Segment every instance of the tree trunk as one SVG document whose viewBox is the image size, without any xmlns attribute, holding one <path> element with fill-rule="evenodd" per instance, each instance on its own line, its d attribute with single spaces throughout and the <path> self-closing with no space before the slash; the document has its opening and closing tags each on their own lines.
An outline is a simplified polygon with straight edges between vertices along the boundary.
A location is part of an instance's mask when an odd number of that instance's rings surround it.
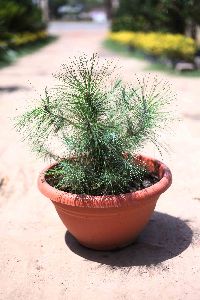
<svg viewBox="0 0 200 300">
<path fill-rule="evenodd" d="M 42 11 L 43 17 L 43 21 L 46 23 L 48 23 L 49 19 L 49 9 L 48 0 L 38 0 L 36 1 L 35 1 L 41 9 Z"/>
<path fill-rule="evenodd" d="M 197 38 L 197 27 L 196 23 L 192 22 L 191 27 L 191 36 L 195 41 Z"/>
<path fill-rule="evenodd" d="M 108 20 L 110 20 L 112 17 L 112 0 L 104 0 L 104 3 L 106 10 Z"/>
</svg>

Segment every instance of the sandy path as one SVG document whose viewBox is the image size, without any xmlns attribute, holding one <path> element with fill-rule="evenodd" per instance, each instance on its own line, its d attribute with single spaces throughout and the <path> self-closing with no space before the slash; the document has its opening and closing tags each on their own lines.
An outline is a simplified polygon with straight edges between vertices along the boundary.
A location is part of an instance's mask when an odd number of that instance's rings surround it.
<svg viewBox="0 0 200 300">
<path fill-rule="evenodd" d="M 83 51 L 87 53 L 99 51 L 102 57 L 117 57 L 109 52 L 102 49 L 100 43 L 105 35 L 105 30 L 101 28 L 89 29 L 77 29 L 68 31 L 62 30 L 59 40 L 36 53 L 20 59 L 16 64 L 4 69 L 0 70 L 0 157 L 1 161 L 0 176 L 2 185 L 0 191 L 0 233 L 1 237 L 0 256 L 0 299 L 7 300 L 23 299 L 27 300 L 46 299 L 56 300 L 69 299 L 87 300 L 100 299 L 137 299 L 148 300 L 165 299 L 196 300 L 200 299 L 200 182 L 198 172 L 200 165 L 200 109 L 199 98 L 200 78 L 167 77 L 178 93 L 178 103 L 182 121 L 176 128 L 175 135 L 167 139 L 172 150 L 171 155 L 164 155 L 164 160 L 172 170 L 174 182 L 170 190 L 165 193 L 157 205 L 157 211 L 152 218 L 148 226 L 136 244 L 116 252 L 95 252 L 81 247 L 66 231 L 59 219 L 51 203 L 37 191 L 36 182 L 37 174 L 45 164 L 37 160 L 27 151 L 27 147 L 19 141 L 19 137 L 13 129 L 10 117 L 16 114 L 16 108 L 23 106 L 26 101 L 36 95 L 35 90 L 39 91 L 51 83 L 51 75 L 67 57 Z M 130 80 L 130 76 L 136 72 L 142 73 L 146 63 L 132 59 L 120 57 L 119 62 L 125 70 L 123 74 L 124 79 Z M 150 154 L 154 156 L 159 156 L 156 150 L 149 148 Z"/>
</svg>

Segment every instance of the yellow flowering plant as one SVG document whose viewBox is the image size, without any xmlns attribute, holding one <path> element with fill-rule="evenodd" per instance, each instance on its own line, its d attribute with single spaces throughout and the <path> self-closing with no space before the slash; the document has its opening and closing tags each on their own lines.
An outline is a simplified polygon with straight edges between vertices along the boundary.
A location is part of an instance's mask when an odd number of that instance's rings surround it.
<svg viewBox="0 0 200 300">
<path fill-rule="evenodd" d="M 132 48 L 138 49 L 145 53 L 157 56 L 165 56 L 169 58 L 175 58 L 188 60 L 192 60 L 197 49 L 197 45 L 193 39 L 180 34 L 176 34 L 155 32 L 146 33 L 140 32 L 121 31 L 119 32 L 110 33 L 108 37 L 110 40 L 124 45 L 128 45 L 134 47 Z"/>
<path fill-rule="evenodd" d="M 38 31 L 40 32 L 32 33 L 28 32 L 15 34 L 10 34 L 9 38 L 8 38 L 5 40 L 0 40 L 0 47 L 5 47 L 3 48 L 10 47 L 17 47 L 30 43 L 47 38 L 47 32 L 43 31 Z"/>
</svg>

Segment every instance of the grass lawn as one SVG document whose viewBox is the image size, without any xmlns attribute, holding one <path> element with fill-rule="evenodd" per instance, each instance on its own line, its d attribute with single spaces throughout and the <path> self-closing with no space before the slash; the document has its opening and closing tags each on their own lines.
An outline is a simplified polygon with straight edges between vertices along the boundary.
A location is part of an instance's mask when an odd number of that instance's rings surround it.
<svg viewBox="0 0 200 300">
<path fill-rule="evenodd" d="M 164 72 L 173 75 L 188 77 L 200 77 L 200 70 L 188 71 L 184 71 L 180 72 L 173 69 L 168 66 L 158 62 L 153 62 L 147 59 L 145 55 L 141 52 L 137 50 L 134 51 L 129 49 L 127 46 L 114 42 L 110 40 L 104 40 L 103 42 L 103 46 L 109 50 L 128 57 L 132 57 L 136 59 L 143 60 L 147 60 L 151 64 L 144 69 L 144 70 L 153 72 L 154 71 Z"/>
<path fill-rule="evenodd" d="M 186 71 L 182 71 L 182 72 L 174 70 L 167 66 L 163 64 L 159 63 L 152 63 L 152 64 L 144 69 L 147 71 L 151 71 L 151 72 L 155 71 L 164 72 L 172 75 L 176 75 L 186 77 L 200 77 L 200 70 Z"/>
</svg>

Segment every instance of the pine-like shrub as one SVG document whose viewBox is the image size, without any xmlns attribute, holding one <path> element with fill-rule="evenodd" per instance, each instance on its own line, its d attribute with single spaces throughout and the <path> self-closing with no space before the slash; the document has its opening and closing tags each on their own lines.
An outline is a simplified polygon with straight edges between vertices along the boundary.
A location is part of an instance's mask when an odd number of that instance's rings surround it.
<svg viewBox="0 0 200 300">
<path fill-rule="evenodd" d="M 44 96 L 33 107 L 28 109 L 25 113 L 17 118 L 16 125 L 18 129 L 29 142 L 33 150 L 41 156 L 55 160 L 57 163 L 46 175 L 47 182 L 61 190 L 79 194 L 101 195 L 106 194 L 116 194 L 129 192 L 135 181 L 141 181 L 146 172 L 145 167 L 135 163 L 133 158 L 148 139 L 157 145 L 157 139 L 170 116 L 166 111 L 166 107 L 174 97 L 170 90 L 170 86 L 165 82 L 160 82 L 157 77 L 153 81 L 149 79 L 137 79 L 137 85 L 126 86 L 117 78 L 115 67 L 109 60 L 102 63 L 96 54 L 89 58 L 85 55 L 72 59 L 70 63 L 62 65 L 62 69 L 55 76 L 59 83 L 53 88 L 45 92 Z"/>
</svg>

